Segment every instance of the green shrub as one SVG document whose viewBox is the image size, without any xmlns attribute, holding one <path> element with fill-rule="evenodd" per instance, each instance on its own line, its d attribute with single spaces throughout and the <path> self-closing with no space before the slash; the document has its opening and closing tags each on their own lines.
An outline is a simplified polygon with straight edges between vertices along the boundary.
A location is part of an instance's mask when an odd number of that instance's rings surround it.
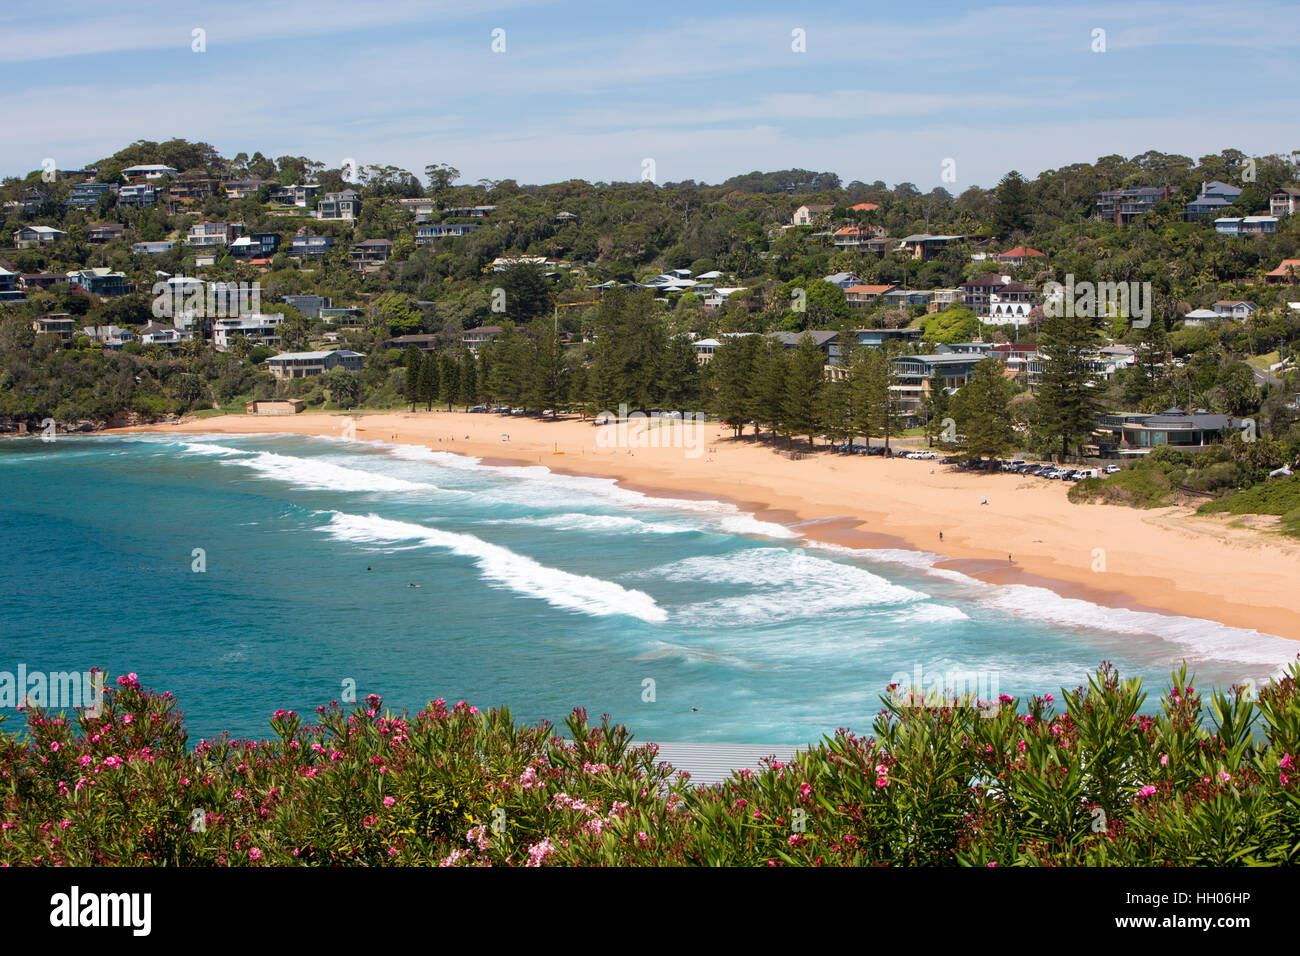
<svg viewBox="0 0 1300 956">
<path fill-rule="evenodd" d="M 1300 663 L 1256 695 L 1238 687 L 1202 698 L 1181 668 L 1152 716 L 1142 713 L 1142 686 L 1103 664 L 1083 688 L 1021 702 L 1003 694 L 995 701 L 911 695 L 893 686 L 867 738 L 843 729 L 785 763 L 773 760 L 715 786 L 696 787 L 605 717 L 595 727 L 576 709 L 559 737 L 550 725 L 518 726 L 508 712 L 435 701 L 415 715 L 383 713 L 378 696 L 347 709 L 331 703 L 310 726 L 292 711 L 275 712 L 270 740 L 207 739 L 190 749 L 175 698 L 146 690 L 131 673 L 106 692 L 98 715 L 30 711 L 25 735 L 0 734 L 0 865 L 927 865 L 1099 865 L 1140 866 L 1293 864 L 1300 861 L 1300 782 L 1294 759 L 1300 744 Z"/>
</svg>

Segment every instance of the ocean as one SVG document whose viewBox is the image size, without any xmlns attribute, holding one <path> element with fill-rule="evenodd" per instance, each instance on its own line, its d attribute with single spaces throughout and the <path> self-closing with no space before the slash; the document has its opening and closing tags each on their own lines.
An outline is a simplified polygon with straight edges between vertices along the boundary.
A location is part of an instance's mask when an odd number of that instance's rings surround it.
<svg viewBox="0 0 1300 956">
<path fill-rule="evenodd" d="M 192 737 L 268 735 L 270 714 L 282 707 L 307 715 L 332 699 L 379 694 L 388 708 L 416 710 L 436 697 L 487 707 L 507 705 L 519 720 L 560 722 L 575 705 L 627 724 L 639 740 L 802 745 L 845 726 L 866 733 L 892 680 L 976 691 L 982 696 L 1054 693 L 1079 685 L 1103 659 L 1147 683 L 1149 712 L 1179 661 L 1187 660 L 1199 686 L 1263 681 L 1296 657 L 1295 642 L 1194 619 L 1106 608 L 1029 586 L 997 586 L 929 566 L 936 555 L 900 550 L 857 551 L 812 543 L 725 503 L 648 497 L 607 480 L 556 475 L 543 467 L 503 467 L 416 446 L 305 437 L 142 434 L 0 441 L 0 671 L 84 671 L 95 665 L 177 694 Z M 11 708 L 6 730 L 22 720 Z"/>
</svg>

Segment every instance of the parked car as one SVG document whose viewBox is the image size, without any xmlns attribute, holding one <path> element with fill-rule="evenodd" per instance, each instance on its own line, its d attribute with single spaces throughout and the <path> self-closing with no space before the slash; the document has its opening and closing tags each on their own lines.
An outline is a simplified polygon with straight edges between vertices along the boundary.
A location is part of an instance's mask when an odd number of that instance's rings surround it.
<svg viewBox="0 0 1300 956">
<path fill-rule="evenodd" d="M 492 406 L 491 410 L 493 413 L 506 414 L 510 412 L 510 407 L 506 405 L 498 405 Z"/>
<path fill-rule="evenodd" d="M 484 413 L 488 412 L 488 406 L 484 405 L 477 405 L 472 407 L 468 411 L 471 413 Z"/>
<path fill-rule="evenodd" d="M 1107 475 L 1119 473 L 1122 470 L 1120 466 L 1116 465 L 1108 465 L 1104 470 Z"/>
</svg>

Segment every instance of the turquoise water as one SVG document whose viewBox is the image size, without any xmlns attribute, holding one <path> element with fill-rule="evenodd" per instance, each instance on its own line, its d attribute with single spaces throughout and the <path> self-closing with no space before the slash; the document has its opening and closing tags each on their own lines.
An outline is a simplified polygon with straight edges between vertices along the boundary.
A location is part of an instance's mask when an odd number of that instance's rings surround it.
<svg viewBox="0 0 1300 956">
<path fill-rule="evenodd" d="M 308 714 L 355 682 L 357 697 L 377 693 L 394 709 L 419 707 L 433 698 L 510 707 L 519 719 L 559 721 L 577 704 L 629 724 L 640 739 L 798 744 L 845 726 L 866 731 L 895 675 L 978 674 L 994 692 L 1022 694 L 1077 686 L 1103 658 L 1149 682 L 1150 708 L 1176 662 L 1187 658 L 1201 683 L 1260 681 L 1295 657 L 1294 642 L 1191 619 L 1103 608 L 1031 587 L 999 587 L 928 567 L 933 554 L 822 548 L 721 503 L 649 498 L 604 480 L 557 476 L 540 467 L 498 467 L 418 447 L 289 436 L 142 436 L 0 441 L 0 672 L 84 670 L 97 665 L 177 694 L 194 739 L 227 730 L 239 736 L 265 736 L 269 714 L 282 707 Z M 200 548 L 206 570 L 194 570 Z"/>
</svg>

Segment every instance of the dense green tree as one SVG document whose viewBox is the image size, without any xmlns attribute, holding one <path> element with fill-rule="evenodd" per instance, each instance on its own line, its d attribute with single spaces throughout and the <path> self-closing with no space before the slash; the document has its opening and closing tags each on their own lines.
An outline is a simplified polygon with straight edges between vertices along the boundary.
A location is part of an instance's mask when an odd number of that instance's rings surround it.
<svg viewBox="0 0 1300 956">
<path fill-rule="evenodd" d="M 1041 329 L 1039 353 L 1042 366 L 1037 391 L 1039 415 L 1038 430 L 1041 435 L 1059 439 L 1062 459 L 1068 454 L 1071 447 L 1087 440 L 1096 425 L 1100 407 L 1100 397 L 1093 365 L 1099 343 L 1096 320 L 1088 316 L 1064 314 L 1045 318 Z"/>
<path fill-rule="evenodd" d="M 757 352 L 751 389 L 750 409 L 756 427 L 765 427 L 775 434 L 784 417 L 784 403 L 787 392 L 787 379 L 789 372 L 789 357 L 783 345 L 775 339 L 764 337 L 760 348 Z"/>
<path fill-rule="evenodd" d="M 762 337 L 750 335 L 726 337 L 715 351 L 708 365 L 709 379 L 713 392 L 712 411 L 739 436 L 753 411 L 753 387 L 756 377 L 759 350 L 762 345 Z"/>
<path fill-rule="evenodd" d="M 410 345 L 404 356 L 405 377 L 404 382 L 404 399 L 409 404 L 411 411 L 415 411 L 415 407 L 422 400 L 423 394 L 421 388 L 421 372 L 423 365 L 423 357 L 417 345 Z"/>
<path fill-rule="evenodd" d="M 819 430 L 822 407 L 822 390 L 825 384 L 825 355 L 816 344 L 812 336 L 805 334 L 789 357 L 785 386 L 785 394 L 781 411 L 781 429 L 789 436 L 800 434 L 806 435 L 810 445 L 815 444 L 815 433 Z"/>
<path fill-rule="evenodd" d="M 966 437 L 966 449 L 976 457 L 999 457 L 1015 446 L 1015 435 L 1009 403 L 1015 388 L 1003 375 L 1001 363 L 995 359 L 985 359 L 977 363 L 970 379 L 952 398 L 952 409 L 959 428 Z"/>
</svg>

